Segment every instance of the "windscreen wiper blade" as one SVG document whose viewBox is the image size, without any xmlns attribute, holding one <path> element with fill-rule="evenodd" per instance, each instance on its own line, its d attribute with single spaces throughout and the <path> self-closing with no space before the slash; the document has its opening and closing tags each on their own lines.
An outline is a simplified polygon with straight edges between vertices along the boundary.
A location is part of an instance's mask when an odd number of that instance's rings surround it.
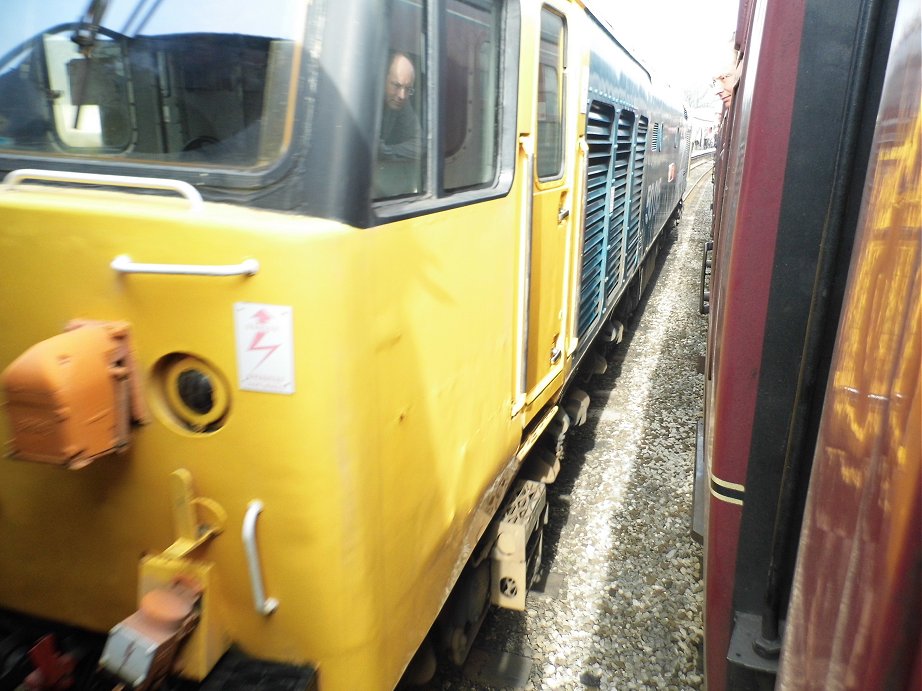
<svg viewBox="0 0 922 691">
<path fill-rule="evenodd" d="M 80 25 L 71 37 L 71 40 L 76 43 L 81 53 L 88 58 L 96 42 L 96 37 L 99 30 L 108 5 L 108 0 L 91 0 L 83 17 L 80 21 Z"/>
<path fill-rule="evenodd" d="M 82 80 L 79 86 L 79 92 L 76 96 L 76 110 L 74 118 L 74 128 L 78 127 L 83 102 L 86 95 L 87 86 L 90 76 L 89 72 L 91 55 L 96 43 L 96 38 L 108 5 L 108 0 L 91 0 L 85 12 L 79 26 L 71 36 L 71 40 L 77 44 L 79 51 L 87 61 Z"/>
</svg>

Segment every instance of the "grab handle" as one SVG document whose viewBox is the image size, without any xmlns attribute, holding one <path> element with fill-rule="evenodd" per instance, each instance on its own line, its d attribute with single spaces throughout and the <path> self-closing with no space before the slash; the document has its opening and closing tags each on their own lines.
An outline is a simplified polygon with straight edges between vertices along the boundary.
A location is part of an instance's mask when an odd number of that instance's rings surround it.
<svg viewBox="0 0 922 691">
<path fill-rule="evenodd" d="M 8 173 L 3 181 L 3 185 L 16 185 L 26 180 L 32 180 L 108 186 L 163 190 L 175 192 L 187 200 L 192 210 L 196 210 L 202 206 L 203 200 L 197 189 L 189 183 L 179 180 L 164 178 L 154 178 L 78 172 L 54 171 L 35 169 L 20 169 Z"/>
<path fill-rule="evenodd" d="M 256 521 L 263 508 L 262 502 L 258 500 L 252 500 L 248 506 L 243 523 L 242 534 L 248 565 L 256 611 L 263 616 L 267 616 L 273 613 L 279 606 L 279 601 L 274 598 L 270 598 L 266 596 L 262 575 L 261 565 L 256 538 Z"/>
<path fill-rule="evenodd" d="M 238 264 L 222 265 L 168 264 L 134 262 L 128 255 L 121 255 L 114 258 L 110 265 L 112 269 L 120 273 L 161 274 L 211 276 L 235 276 L 242 275 L 251 276 L 256 274 L 260 267 L 258 260 L 254 259 L 246 259 Z"/>
</svg>

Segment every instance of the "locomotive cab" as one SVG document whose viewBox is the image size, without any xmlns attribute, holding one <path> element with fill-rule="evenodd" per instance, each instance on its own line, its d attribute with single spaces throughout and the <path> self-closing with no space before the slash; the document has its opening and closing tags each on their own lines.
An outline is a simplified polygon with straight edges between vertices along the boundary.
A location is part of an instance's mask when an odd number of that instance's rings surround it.
<svg viewBox="0 0 922 691">
<path fill-rule="evenodd" d="M 685 115 L 635 58 L 579 2 L 480 0 L 269 0 L 263 3 L 61 0 L 20 6 L 0 41 L 0 308 L 0 369 L 7 370 L 0 436 L 22 460 L 0 459 L 0 604 L 4 612 L 98 633 L 103 667 L 135 686 L 152 685 L 175 666 L 188 679 L 220 678 L 239 651 L 324 688 L 393 688 L 424 641 L 434 642 L 462 661 L 490 603 L 519 609 L 539 565 L 546 484 L 556 478 L 566 427 L 585 421 L 588 397 L 572 385 L 578 363 L 592 361 L 594 340 L 621 338 L 617 315 L 638 301 L 662 231 L 681 199 L 688 154 L 679 146 Z"/>
</svg>

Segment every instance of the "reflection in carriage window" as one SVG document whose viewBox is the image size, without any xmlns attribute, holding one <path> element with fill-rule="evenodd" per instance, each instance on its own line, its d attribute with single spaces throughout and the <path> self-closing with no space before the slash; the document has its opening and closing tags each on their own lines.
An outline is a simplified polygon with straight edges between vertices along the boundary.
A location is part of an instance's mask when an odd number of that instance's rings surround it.
<svg viewBox="0 0 922 691">
<path fill-rule="evenodd" d="M 542 179 L 557 177 L 562 173 L 563 155 L 563 91 L 564 23 L 564 19 L 546 8 L 542 10 L 537 123 L 537 176 Z"/>
<path fill-rule="evenodd" d="M 474 0 L 449 0 L 447 4 L 445 57 L 446 63 L 442 86 L 445 101 L 442 150 L 444 157 L 444 185 L 449 191 L 492 183 L 496 173 L 499 108 L 498 99 L 500 59 L 499 50 L 499 35 L 500 23 L 499 8 L 493 3 Z"/>
<path fill-rule="evenodd" d="M 423 4 L 413 0 L 393 0 L 390 16 L 390 50 L 382 74 L 384 95 L 378 136 L 374 182 L 374 197 L 380 199 L 414 195 L 423 192 L 423 176 L 426 160 L 424 123 L 426 86 L 425 64 L 421 57 L 425 55 L 425 38 L 423 24 L 425 14 Z"/>
<path fill-rule="evenodd" d="M 292 71 L 297 68 L 296 47 L 304 30 L 305 8 L 299 0 L 270 0 L 230 13 L 221 0 L 201 0 L 192 4 L 178 0 L 159 0 L 142 13 L 134 0 L 112 0 L 98 5 L 97 23 L 84 22 L 87 0 L 58 0 L 48 3 L 23 3 L 16 26 L 0 34 L 0 148 L 39 153 L 139 159 L 160 162 L 249 167 L 268 164 L 281 154 L 290 124 Z"/>
</svg>

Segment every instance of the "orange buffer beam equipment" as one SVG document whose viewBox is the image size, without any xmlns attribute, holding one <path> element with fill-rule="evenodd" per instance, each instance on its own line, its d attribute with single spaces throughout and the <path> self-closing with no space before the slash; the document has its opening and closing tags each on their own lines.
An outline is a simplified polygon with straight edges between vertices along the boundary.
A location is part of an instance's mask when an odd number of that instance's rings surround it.
<svg viewBox="0 0 922 691">
<path fill-rule="evenodd" d="M 106 454 L 124 451 L 130 443 L 130 425 L 146 421 L 127 324 L 112 322 L 72 322 L 66 331 L 33 345 L 8 366 L 0 378 L 12 431 L 10 455 L 23 460 L 54 464 L 77 469 Z"/>
</svg>

